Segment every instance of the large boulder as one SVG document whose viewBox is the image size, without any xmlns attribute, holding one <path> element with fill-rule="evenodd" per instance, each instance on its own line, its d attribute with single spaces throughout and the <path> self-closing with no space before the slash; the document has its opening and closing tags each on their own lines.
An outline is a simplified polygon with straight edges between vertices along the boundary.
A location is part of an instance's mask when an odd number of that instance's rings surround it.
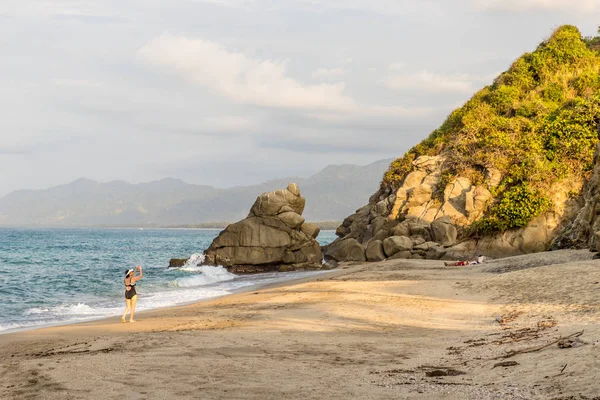
<svg viewBox="0 0 600 400">
<path fill-rule="evenodd" d="M 388 258 L 402 251 L 408 251 L 412 250 L 413 246 L 413 241 L 409 238 L 405 236 L 391 236 L 393 237 L 386 238 L 383 242 L 384 251 Z"/>
<path fill-rule="evenodd" d="M 170 259 L 168 268 L 180 268 L 184 266 L 188 261 L 190 259 L 177 259 L 173 258 L 175 259 Z"/>
<path fill-rule="evenodd" d="M 427 259 L 438 260 L 442 258 L 446 253 L 446 249 L 441 246 L 432 246 L 427 250 L 426 257 Z"/>
<path fill-rule="evenodd" d="M 303 223 L 301 226 L 301 231 L 307 235 L 308 236 L 316 239 L 318 236 L 320 232 L 320 228 L 318 225 L 310 223 Z"/>
<path fill-rule="evenodd" d="M 349 238 L 336 241 L 326 247 L 325 255 L 326 259 L 332 259 L 339 262 L 344 261 L 358 261 L 362 262 L 366 261 L 365 249 L 360 242 L 353 238 Z"/>
<path fill-rule="evenodd" d="M 293 229 L 300 228 L 305 221 L 305 219 L 301 215 L 296 213 L 292 211 L 289 211 L 278 214 L 278 218 L 283 222 L 289 227 Z"/>
<path fill-rule="evenodd" d="M 283 212 L 292 211 L 297 214 L 302 215 L 305 205 L 305 199 L 301 197 L 298 185 L 294 183 L 290 183 L 287 188 L 261 194 L 255 202 L 250 211 L 249 216 L 275 216 Z"/>
<path fill-rule="evenodd" d="M 368 243 L 366 250 L 366 257 L 368 261 L 380 261 L 385 260 L 386 256 L 384 252 L 383 245 L 382 241 L 378 240 L 373 240 Z"/>
<path fill-rule="evenodd" d="M 312 224 L 306 224 L 301 214 L 304 208 L 305 202 L 296 184 L 290 184 L 288 188 L 263 194 L 258 197 L 246 219 L 230 225 L 220 233 L 205 252 L 205 263 L 211 265 L 221 265 L 234 273 L 250 273 L 272 271 L 284 271 L 304 269 L 322 269 L 322 252 L 319 244 L 315 239 L 319 232 L 319 228 Z"/>
<path fill-rule="evenodd" d="M 393 228 L 391 237 L 392 236 L 409 236 L 411 235 L 410 231 L 410 227 L 408 221 L 404 221 Z"/>
<path fill-rule="evenodd" d="M 452 223 L 450 217 L 445 216 L 435 220 L 431 223 L 431 227 L 432 237 L 433 241 L 437 242 L 444 246 L 450 246 L 456 243 L 457 235 L 457 231 L 456 227 Z"/>
<path fill-rule="evenodd" d="M 420 236 L 427 241 L 431 240 L 430 224 L 426 222 L 419 219 L 408 219 L 408 224 L 410 231 L 410 236 Z"/>
</svg>

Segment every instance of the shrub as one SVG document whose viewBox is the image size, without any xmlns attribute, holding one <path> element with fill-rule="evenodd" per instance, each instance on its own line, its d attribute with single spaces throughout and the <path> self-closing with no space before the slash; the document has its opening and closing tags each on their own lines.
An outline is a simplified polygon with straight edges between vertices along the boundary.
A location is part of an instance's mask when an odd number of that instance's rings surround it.
<svg viewBox="0 0 600 400">
<path fill-rule="evenodd" d="M 579 98 L 548 116 L 541 130 L 545 135 L 545 148 L 548 159 L 552 160 L 557 159 L 573 169 L 574 173 L 591 169 L 593 161 L 594 146 L 598 138 L 597 126 L 600 115 L 598 104 L 591 103 L 583 99 Z"/>
<path fill-rule="evenodd" d="M 552 83 L 547 85 L 543 92 L 543 98 L 550 101 L 557 102 L 562 102 L 565 98 L 565 94 L 562 85 L 556 83 Z"/>
<path fill-rule="evenodd" d="M 496 112 L 503 115 L 510 114 L 513 110 L 516 103 L 521 93 L 521 91 L 519 87 L 504 85 L 500 85 L 490 94 L 489 101 L 490 105 L 495 108 Z"/>
<path fill-rule="evenodd" d="M 549 209 L 552 205 L 551 200 L 540 191 L 532 188 L 526 184 L 521 185 L 516 185 L 504 191 L 500 199 L 491 209 L 490 213 L 479 221 L 474 224 L 472 232 L 477 235 L 485 235 L 516 228 L 520 228 L 526 226 L 528 222 Z"/>
</svg>

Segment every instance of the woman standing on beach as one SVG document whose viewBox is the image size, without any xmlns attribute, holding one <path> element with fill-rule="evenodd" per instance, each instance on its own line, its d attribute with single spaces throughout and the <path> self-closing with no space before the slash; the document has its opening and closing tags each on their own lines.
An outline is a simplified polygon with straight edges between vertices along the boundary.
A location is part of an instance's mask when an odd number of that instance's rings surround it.
<svg viewBox="0 0 600 400">
<path fill-rule="evenodd" d="M 136 322 L 134 319 L 134 315 L 137 299 L 137 295 L 135 285 L 138 280 L 142 279 L 143 275 L 142 266 L 136 266 L 136 270 L 130 269 L 125 272 L 125 277 L 124 281 L 125 287 L 125 294 L 126 308 L 122 317 L 122 322 L 126 322 L 125 318 L 129 310 L 130 312 L 130 318 L 129 322 Z M 135 276 L 135 271 L 139 271 L 139 275 Z"/>
</svg>

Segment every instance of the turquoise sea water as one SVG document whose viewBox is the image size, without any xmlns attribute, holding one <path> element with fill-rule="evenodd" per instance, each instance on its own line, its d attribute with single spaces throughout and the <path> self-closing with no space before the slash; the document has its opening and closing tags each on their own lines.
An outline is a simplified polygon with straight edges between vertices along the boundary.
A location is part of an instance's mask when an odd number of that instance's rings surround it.
<svg viewBox="0 0 600 400">
<path fill-rule="evenodd" d="M 142 264 L 145 277 L 138 283 L 137 290 L 139 294 L 138 310 L 142 310 L 175 305 L 228 294 L 237 289 L 252 285 L 297 278 L 316 273 L 310 272 L 276 273 L 245 276 L 236 276 L 219 267 L 199 267 L 191 266 L 176 270 L 167 268 L 169 258 L 186 258 L 202 252 L 218 234 L 220 230 L 112 229 L 34 229 L 0 228 L 0 333 L 18 329 L 86 320 L 120 315 L 124 307 L 124 292 L 123 279 L 125 270 Z M 333 231 L 323 231 L 318 238 L 322 245 L 330 242 L 336 237 Z"/>
</svg>

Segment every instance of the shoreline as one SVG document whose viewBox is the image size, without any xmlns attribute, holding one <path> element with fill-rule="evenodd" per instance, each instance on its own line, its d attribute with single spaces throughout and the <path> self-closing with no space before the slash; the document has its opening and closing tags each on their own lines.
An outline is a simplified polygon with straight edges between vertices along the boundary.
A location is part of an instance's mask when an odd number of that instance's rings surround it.
<svg viewBox="0 0 600 400">
<path fill-rule="evenodd" d="M 192 304 L 139 313 L 139 323 L 122 325 L 119 317 L 10 334 L 0 336 L 0 398 L 142 398 L 264 399 L 385 398 L 459 400 L 580 400 L 597 398 L 600 388 L 596 375 L 600 353 L 600 264 L 587 250 L 547 252 L 494 260 L 475 266 L 445 267 L 442 261 L 420 260 L 391 260 L 369 264 L 352 263 L 320 275 L 272 284 Z"/>
<path fill-rule="evenodd" d="M 208 301 L 220 299 L 226 297 L 251 291 L 285 286 L 288 284 L 301 283 L 316 277 L 329 274 L 337 271 L 337 269 L 324 271 L 309 271 L 314 273 L 307 277 L 293 278 L 276 282 L 260 283 L 234 289 L 229 293 L 212 297 L 180 303 L 172 305 L 147 309 L 142 311 L 136 311 L 136 315 L 140 316 L 146 313 L 161 311 L 167 311 L 176 308 L 197 305 Z M 119 318 L 120 323 L 120 317 L 118 316 L 103 316 L 82 320 L 69 322 L 69 321 L 25 327 L 3 330 L 0 331 L 0 336 L 40 330 L 84 324 L 96 323 L 101 324 L 105 321 Z M 125 306 L 123 304 L 123 311 Z"/>
</svg>

